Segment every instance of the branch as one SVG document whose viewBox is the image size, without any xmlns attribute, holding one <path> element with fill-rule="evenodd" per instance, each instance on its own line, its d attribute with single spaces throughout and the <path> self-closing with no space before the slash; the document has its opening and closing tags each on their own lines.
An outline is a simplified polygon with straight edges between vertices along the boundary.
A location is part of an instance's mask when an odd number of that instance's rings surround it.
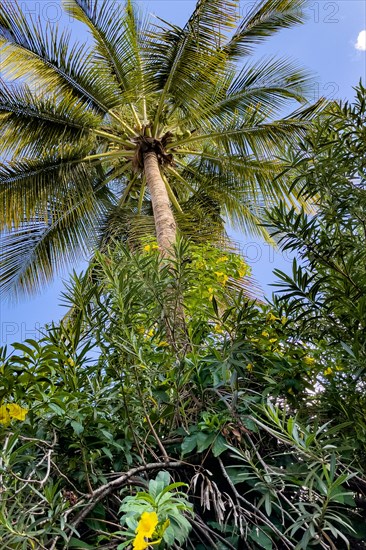
<svg viewBox="0 0 366 550">
<path fill-rule="evenodd" d="M 206 525 L 202 525 L 197 521 L 196 521 L 191 518 L 189 520 L 192 525 L 193 526 L 200 531 L 210 544 L 210 548 L 217 550 L 218 550 L 218 547 L 210 536 L 209 532 L 208 534 L 208 529 Z"/>
<path fill-rule="evenodd" d="M 144 410 L 146 419 L 148 423 L 152 433 L 162 453 L 165 462 L 169 462 L 169 458 L 167 453 L 158 435 L 144 406 Z"/>
</svg>

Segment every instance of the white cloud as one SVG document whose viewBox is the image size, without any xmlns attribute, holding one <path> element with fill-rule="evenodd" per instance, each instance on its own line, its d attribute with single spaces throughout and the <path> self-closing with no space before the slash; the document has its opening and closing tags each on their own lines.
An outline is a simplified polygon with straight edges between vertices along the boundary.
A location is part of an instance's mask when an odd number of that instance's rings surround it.
<svg viewBox="0 0 366 550">
<path fill-rule="evenodd" d="M 364 30 L 363 30 L 359 33 L 356 44 L 355 43 L 355 48 L 362 51 L 366 51 L 366 29 Z"/>
</svg>

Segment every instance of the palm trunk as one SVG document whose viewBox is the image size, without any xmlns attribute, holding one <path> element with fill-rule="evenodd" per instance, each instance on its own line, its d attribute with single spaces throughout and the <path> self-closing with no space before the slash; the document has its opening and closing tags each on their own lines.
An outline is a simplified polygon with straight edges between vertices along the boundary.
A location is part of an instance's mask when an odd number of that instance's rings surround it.
<svg viewBox="0 0 366 550">
<path fill-rule="evenodd" d="M 176 241 L 177 233 L 176 223 L 171 209 L 170 202 L 167 190 L 161 175 L 157 156 L 156 152 L 151 150 L 144 153 L 144 170 L 147 186 L 149 190 L 152 204 L 158 245 L 162 255 L 168 258 L 173 256 L 173 245 Z M 188 337 L 183 302 L 183 297 L 179 290 L 178 293 L 172 289 L 167 293 L 164 309 L 167 338 L 173 348 L 176 352 L 185 354 L 190 348 L 189 338 Z"/>
<path fill-rule="evenodd" d="M 144 171 L 148 188 L 150 192 L 154 216 L 157 240 L 160 249 L 163 255 L 168 255 L 176 239 L 176 223 L 170 205 L 168 194 L 160 172 L 157 155 L 155 151 L 148 151 L 144 153 Z"/>
</svg>

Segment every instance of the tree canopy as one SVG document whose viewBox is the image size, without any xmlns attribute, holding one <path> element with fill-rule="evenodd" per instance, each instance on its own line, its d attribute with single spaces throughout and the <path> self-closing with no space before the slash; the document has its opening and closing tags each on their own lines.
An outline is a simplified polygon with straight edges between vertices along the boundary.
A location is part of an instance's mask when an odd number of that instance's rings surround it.
<svg viewBox="0 0 366 550">
<path fill-rule="evenodd" d="M 0 114 L 2 127 L 0 181 L 0 227 L 2 231 L 1 282 L 3 292 L 29 292 L 41 288 L 65 262 L 73 263 L 80 254 L 88 254 L 116 239 L 134 243 L 142 235 L 156 233 L 160 249 L 167 249 L 175 241 L 177 228 L 184 234 L 200 240 L 217 240 L 224 231 L 223 218 L 243 229 L 267 234 L 265 229 L 256 223 L 263 208 L 282 199 L 297 202 L 297 192 L 281 174 L 283 148 L 304 133 L 309 120 L 323 104 L 306 105 L 306 95 L 312 82 L 311 77 L 292 60 L 271 58 L 253 62 L 250 57 L 256 46 L 279 31 L 303 22 L 303 0 L 262 0 L 238 22 L 239 1 L 200 0 L 183 28 L 161 20 L 149 21 L 140 15 L 129 0 L 122 6 L 118 0 L 63 0 L 63 6 L 69 16 L 83 23 L 90 33 L 90 44 L 79 43 L 69 32 L 27 17 L 16 2 L 5 2 L 0 5 L 0 50 L 3 77 L 0 81 Z M 298 109 L 283 117 L 284 109 L 294 108 Z"/>
</svg>

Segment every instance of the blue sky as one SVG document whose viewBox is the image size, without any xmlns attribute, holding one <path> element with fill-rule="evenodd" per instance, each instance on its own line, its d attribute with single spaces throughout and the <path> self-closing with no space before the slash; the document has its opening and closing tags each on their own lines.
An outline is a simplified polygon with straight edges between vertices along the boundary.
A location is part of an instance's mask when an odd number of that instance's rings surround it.
<svg viewBox="0 0 366 550">
<path fill-rule="evenodd" d="M 307 11 L 308 20 L 306 24 L 285 31 L 270 39 L 256 51 L 256 56 L 287 56 L 299 61 L 301 65 L 309 69 L 314 73 L 315 79 L 313 99 L 323 96 L 330 98 L 353 99 L 353 88 L 361 78 L 366 82 L 366 3 L 362 0 L 321 0 L 308 2 Z M 61 277 L 39 295 L 15 305 L 11 305 L 4 302 L 0 303 L 0 344 L 11 344 L 11 342 L 37 337 L 39 328 L 53 320 L 57 321 L 66 310 L 59 306 L 62 283 Z M 268 296 L 271 291 L 269 284 L 274 281 L 273 268 L 289 270 L 291 266 L 291 259 L 274 252 L 269 246 L 250 237 L 234 233 L 235 240 L 240 242 L 241 248 L 252 267 L 254 275 Z M 195 2 L 191 0 L 138 0 L 141 8 L 176 24 L 183 24 L 193 10 Z M 83 40 L 83 31 L 78 23 L 72 22 L 67 18 L 61 18 L 60 1 L 33 1 L 17 0 L 24 10 L 37 15 L 44 21 L 55 23 L 59 21 L 70 26 L 71 31 L 75 32 L 79 40 Z M 243 15 L 256 3 L 251 0 L 240 3 L 240 11 Z M 67 271 L 62 276 L 67 279 Z"/>
</svg>

